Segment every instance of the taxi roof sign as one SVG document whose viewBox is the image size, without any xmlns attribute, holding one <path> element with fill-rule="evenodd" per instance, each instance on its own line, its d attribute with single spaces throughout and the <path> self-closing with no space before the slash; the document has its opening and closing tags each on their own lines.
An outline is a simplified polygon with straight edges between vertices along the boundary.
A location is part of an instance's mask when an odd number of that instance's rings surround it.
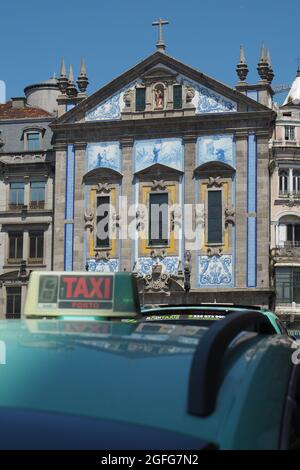
<svg viewBox="0 0 300 470">
<path fill-rule="evenodd" d="M 136 278 L 130 273 L 67 272 L 57 272 L 33 271 L 30 276 L 24 310 L 25 316 L 30 317 L 86 316 L 98 317 L 134 317 L 140 313 L 139 295 L 138 294 Z"/>
</svg>

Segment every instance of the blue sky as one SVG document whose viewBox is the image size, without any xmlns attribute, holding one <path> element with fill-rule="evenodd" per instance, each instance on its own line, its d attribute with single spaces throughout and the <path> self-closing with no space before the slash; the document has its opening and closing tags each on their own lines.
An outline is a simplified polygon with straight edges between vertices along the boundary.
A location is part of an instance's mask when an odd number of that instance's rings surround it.
<svg viewBox="0 0 300 470">
<path fill-rule="evenodd" d="M 233 87 L 237 80 L 235 70 L 239 52 L 239 44 L 244 43 L 249 69 L 248 82 L 257 82 L 256 68 L 262 41 L 266 43 L 270 49 L 275 78 L 273 84 L 290 84 L 295 76 L 300 49 L 298 21 L 300 16 L 300 0 L 217 0 L 206 2 L 199 0 L 180 1 L 176 0 L 52 0 L 45 2 L 38 0 L 3 0 L 0 5 L 0 79 L 5 80 L 7 88 L 7 98 L 22 95 L 26 85 L 42 81 L 59 72 L 60 58 L 64 56 L 67 64 L 72 63 L 77 77 L 81 55 L 85 56 L 90 84 L 87 92 L 91 93 L 153 52 L 158 32 L 150 24 L 159 17 L 167 18 L 171 23 L 164 28 L 168 54 Z"/>
</svg>

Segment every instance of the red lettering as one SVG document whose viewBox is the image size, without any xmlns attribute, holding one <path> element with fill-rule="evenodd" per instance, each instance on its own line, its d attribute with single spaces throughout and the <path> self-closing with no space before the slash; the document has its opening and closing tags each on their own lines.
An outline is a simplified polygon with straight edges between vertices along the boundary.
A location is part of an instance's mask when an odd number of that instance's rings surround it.
<svg viewBox="0 0 300 470">
<path fill-rule="evenodd" d="M 104 298 L 106 299 L 110 299 L 111 297 L 111 278 L 107 277 L 106 279 L 105 277 L 104 288 Z"/>
<path fill-rule="evenodd" d="M 94 296 L 95 296 L 100 299 L 104 298 L 103 297 L 103 295 L 100 289 L 101 288 L 99 288 L 103 281 L 103 277 L 96 278 L 92 277 L 89 277 L 91 285 L 92 285 L 93 289 L 90 293 L 89 298 L 91 298 Z"/>
<path fill-rule="evenodd" d="M 65 277 L 64 276 L 63 281 L 66 285 L 66 298 L 72 298 L 72 292 L 73 284 L 76 282 L 77 278 L 75 277 Z"/>
<path fill-rule="evenodd" d="M 73 298 L 78 298 L 81 294 L 82 296 L 83 294 L 84 298 L 89 298 L 89 293 L 87 287 L 85 278 L 81 277 L 79 279 L 75 288 Z"/>
</svg>

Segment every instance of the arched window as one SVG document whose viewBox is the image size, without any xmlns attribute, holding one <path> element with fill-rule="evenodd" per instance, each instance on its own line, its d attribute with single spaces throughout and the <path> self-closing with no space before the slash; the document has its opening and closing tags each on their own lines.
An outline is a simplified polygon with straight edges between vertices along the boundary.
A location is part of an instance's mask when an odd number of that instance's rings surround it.
<svg viewBox="0 0 300 470">
<path fill-rule="evenodd" d="M 289 177 L 288 170 L 284 169 L 280 169 L 279 172 L 279 194 L 282 195 L 287 194 L 288 192 L 288 181 Z"/>
</svg>

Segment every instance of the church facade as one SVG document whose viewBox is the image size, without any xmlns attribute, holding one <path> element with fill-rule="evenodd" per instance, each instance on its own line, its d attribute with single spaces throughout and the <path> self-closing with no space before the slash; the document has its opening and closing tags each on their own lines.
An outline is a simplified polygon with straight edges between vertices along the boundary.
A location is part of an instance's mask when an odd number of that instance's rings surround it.
<svg viewBox="0 0 300 470">
<path fill-rule="evenodd" d="M 64 68 L 60 76 L 59 117 L 51 123 L 56 164 L 53 269 L 71 271 L 134 271 L 138 278 L 143 303 L 235 302 L 241 304 L 269 305 L 271 294 L 269 275 L 269 144 L 276 116 L 269 105 L 272 96 L 266 60 L 257 86 L 248 86 L 245 81 L 247 67 L 242 53 L 238 67 L 240 81 L 234 90 L 167 55 L 161 45 L 156 52 L 88 97 L 84 95 L 86 84 L 79 91 L 67 89 Z"/>
</svg>

